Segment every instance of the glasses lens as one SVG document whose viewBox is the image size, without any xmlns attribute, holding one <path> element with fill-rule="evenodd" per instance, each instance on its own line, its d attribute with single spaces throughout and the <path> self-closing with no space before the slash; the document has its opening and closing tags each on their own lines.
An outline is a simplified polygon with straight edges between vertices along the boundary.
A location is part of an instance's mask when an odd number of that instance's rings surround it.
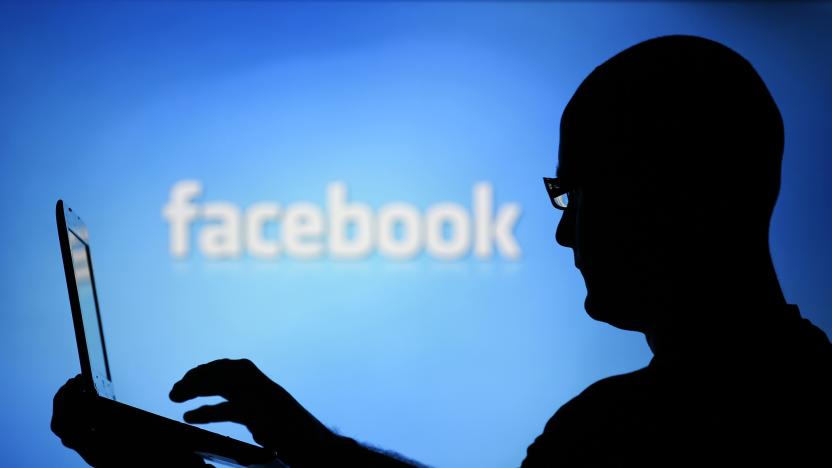
<svg viewBox="0 0 832 468">
<path fill-rule="evenodd" d="M 568 205 L 568 195 L 569 194 L 565 193 L 563 194 L 558 196 L 553 199 L 554 203 L 560 208 L 565 209 Z"/>
</svg>

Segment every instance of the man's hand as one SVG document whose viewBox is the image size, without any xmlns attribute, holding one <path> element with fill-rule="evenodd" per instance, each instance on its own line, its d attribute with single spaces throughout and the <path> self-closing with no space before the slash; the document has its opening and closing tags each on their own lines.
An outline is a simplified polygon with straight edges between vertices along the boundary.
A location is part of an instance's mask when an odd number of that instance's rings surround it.
<svg viewBox="0 0 832 468">
<path fill-rule="evenodd" d="M 292 466 L 320 466 L 338 458 L 336 452 L 341 445 L 341 438 L 328 429 L 306 410 L 286 391 L 279 385 L 272 381 L 247 359 L 237 360 L 221 359 L 197 367 L 187 372 L 183 378 L 173 386 L 169 396 L 172 401 L 182 402 L 201 396 L 220 396 L 228 400 L 214 405 L 206 405 L 185 413 L 184 418 L 188 423 L 235 422 L 247 426 L 257 444 L 276 451 L 280 459 Z"/>
<path fill-rule="evenodd" d="M 95 391 L 86 384 L 80 374 L 68 380 L 58 391 L 53 400 L 53 413 L 51 423 L 51 429 L 60 439 L 65 446 L 76 451 L 88 464 L 98 467 L 111 467 L 139 465 L 154 466 L 160 465 L 181 467 L 206 466 L 202 458 L 194 454 L 181 451 L 174 447 L 162 447 L 146 440 L 143 428 L 117 426 L 104 428 L 100 425 L 101 421 L 107 419 L 107 415 L 102 415 L 97 405 Z"/>
</svg>

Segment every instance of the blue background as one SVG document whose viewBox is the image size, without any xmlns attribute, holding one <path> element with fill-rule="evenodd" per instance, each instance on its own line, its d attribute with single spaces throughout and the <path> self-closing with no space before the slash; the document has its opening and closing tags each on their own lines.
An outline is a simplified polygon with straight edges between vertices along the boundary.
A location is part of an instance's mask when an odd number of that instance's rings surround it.
<svg viewBox="0 0 832 468">
<path fill-rule="evenodd" d="M 557 408 L 596 379 L 644 366 L 651 356 L 642 336 L 590 320 L 581 309 L 585 288 L 569 251 L 553 243 L 558 215 L 547 201 L 539 176 L 555 174 L 559 116 L 570 95 L 592 68 L 623 48 L 653 36 L 674 33 L 701 34 L 732 46 L 756 66 L 780 106 L 787 127 L 782 191 L 773 220 L 771 247 L 786 297 L 827 333 L 832 332 L 830 177 L 832 82 L 832 9 L 828 4 L 654 3 L 369 3 L 161 2 L 67 3 L 23 2 L 0 5 L 0 194 L 4 219 L 0 240 L 3 309 L 0 313 L 1 447 L 5 466 L 77 466 L 82 461 L 49 432 L 52 394 L 79 369 L 54 221 L 54 202 L 61 197 L 77 209 L 91 229 L 93 254 L 116 394 L 123 401 L 176 418 L 196 404 L 176 405 L 166 400 L 170 385 L 192 366 L 221 357 L 249 357 L 327 424 L 348 435 L 436 466 L 518 466 L 528 446 Z M 524 210 L 515 232 L 524 255 L 516 262 L 497 257 L 440 261 L 425 255 L 403 263 L 376 256 L 356 262 L 242 259 L 210 262 L 197 254 L 175 261 L 168 252 L 168 226 L 160 215 L 172 184 L 181 179 L 199 179 L 205 186 L 202 201 L 227 200 L 244 207 L 256 201 L 323 203 L 326 184 L 345 180 L 352 199 L 378 206 L 399 199 L 423 208 L 444 200 L 470 205 L 471 187 L 478 181 L 492 182 L 497 203 L 518 202 Z M 213 429 L 245 438 L 245 432 L 228 424 Z"/>
</svg>

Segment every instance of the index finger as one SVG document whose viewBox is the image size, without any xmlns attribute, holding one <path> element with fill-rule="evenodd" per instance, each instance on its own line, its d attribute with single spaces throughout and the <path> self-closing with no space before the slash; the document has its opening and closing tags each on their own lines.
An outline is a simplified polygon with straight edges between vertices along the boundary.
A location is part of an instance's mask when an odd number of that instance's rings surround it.
<svg viewBox="0 0 832 468">
<path fill-rule="evenodd" d="M 228 400 L 236 399 L 249 394 L 262 386 L 259 377 L 263 375 L 250 360 L 244 359 L 239 360 L 219 359 L 196 367 L 188 371 L 181 380 L 174 384 L 169 396 L 172 401 L 183 402 L 201 396 L 220 396 Z"/>
</svg>

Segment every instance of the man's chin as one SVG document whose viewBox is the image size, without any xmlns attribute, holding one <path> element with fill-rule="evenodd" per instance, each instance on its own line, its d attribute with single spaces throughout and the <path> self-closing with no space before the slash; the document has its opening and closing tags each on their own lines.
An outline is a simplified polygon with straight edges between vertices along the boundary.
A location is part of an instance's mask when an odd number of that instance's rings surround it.
<svg viewBox="0 0 832 468">
<path fill-rule="evenodd" d="M 609 324 L 617 328 L 632 331 L 642 331 L 646 328 L 643 315 L 644 309 L 640 308 L 620 302 L 612 303 L 601 302 L 587 294 L 584 304 L 585 310 L 592 319 Z"/>
</svg>

